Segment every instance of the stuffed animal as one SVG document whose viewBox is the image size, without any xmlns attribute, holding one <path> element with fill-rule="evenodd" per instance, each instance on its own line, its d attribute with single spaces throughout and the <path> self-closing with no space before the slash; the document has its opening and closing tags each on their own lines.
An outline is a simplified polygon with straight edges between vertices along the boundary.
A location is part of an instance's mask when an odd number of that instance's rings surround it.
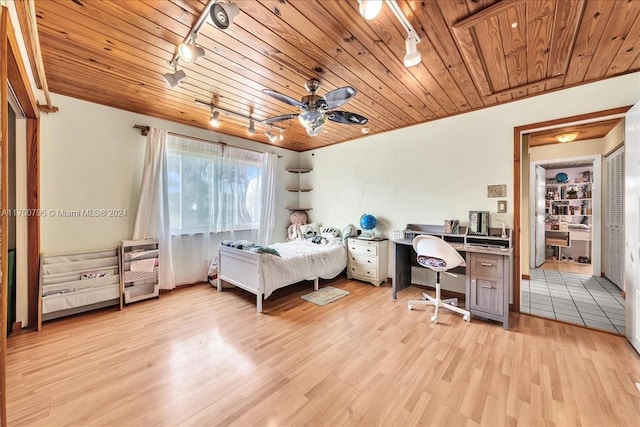
<svg viewBox="0 0 640 427">
<path fill-rule="evenodd" d="M 302 233 L 300 227 L 302 225 L 307 224 L 307 214 L 303 211 L 293 211 L 290 216 L 290 220 L 291 224 L 288 229 L 288 236 L 289 240 L 299 240 L 303 238 Z"/>
</svg>

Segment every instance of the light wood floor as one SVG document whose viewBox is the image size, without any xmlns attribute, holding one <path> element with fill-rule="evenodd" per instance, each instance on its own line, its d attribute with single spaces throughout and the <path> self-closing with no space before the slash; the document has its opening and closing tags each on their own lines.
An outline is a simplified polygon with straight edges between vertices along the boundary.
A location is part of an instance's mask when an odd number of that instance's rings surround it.
<svg viewBox="0 0 640 427">
<path fill-rule="evenodd" d="M 593 275 L 593 268 L 591 264 L 583 264 L 575 262 L 552 261 L 548 260 L 542 264 L 539 268 L 547 270 L 551 270 L 564 272 L 588 275 Z"/>
<path fill-rule="evenodd" d="M 515 313 L 511 315 L 511 330 L 505 332 L 499 324 L 475 319 L 465 324 L 460 316 L 444 311 L 438 325 L 430 323 L 430 314 L 421 309 L 407 310 L 407 299 L 418 296 L 421 290 L 414 287 L 401 291 L 398 300 L 392 300 L 389 286 L 378 287 L 342 278 L 330 283 L 352 294 L 322 308 L 299 299 L 313 287 L 297 285 L 266 300 L 264 314 L 256 314 L 254 297 L 236 289 L 220 293 L 205 284 L 163 294 L 160 299 L 133 304 L 120 312 L 108 310 L 46 323 L 41 332 L 21 333 L 8 339 L 8 418 L 10 426 L 178 426 L 238 425 L 243 426 L 328 426 L 355 425 L 409 426 L 418 425 L 451 426 L 476 425 L 635 426 L 640 418 L 640 395 L 633 382 L 640 382 L 640 358 L 623 337 Z"/>
</svg>

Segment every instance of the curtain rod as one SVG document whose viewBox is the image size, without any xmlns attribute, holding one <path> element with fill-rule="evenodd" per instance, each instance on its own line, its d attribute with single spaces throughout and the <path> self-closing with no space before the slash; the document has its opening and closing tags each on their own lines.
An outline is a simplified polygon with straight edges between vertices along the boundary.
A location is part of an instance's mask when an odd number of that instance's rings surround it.
<svg viewBox="0 0 640 427">
<path fill-rule="evenodd" d="M 228 146 L 258 153 L 264 153 L 263 151 L 255 150 L 226 143 L 225 142 L 213 141 L 173 132 L 168 132 L 169 135 L 185 138 L 187 138 L 207 143 L 219 144 L 224 146 Z M 137 124 L 132 127 L 140 130 L 142 136 L 147 136 L 151 126 L 143 125 L 137 125 Z M 278 158 L 282 158 L 284 157 L 278 154 Z"/>
</svg>

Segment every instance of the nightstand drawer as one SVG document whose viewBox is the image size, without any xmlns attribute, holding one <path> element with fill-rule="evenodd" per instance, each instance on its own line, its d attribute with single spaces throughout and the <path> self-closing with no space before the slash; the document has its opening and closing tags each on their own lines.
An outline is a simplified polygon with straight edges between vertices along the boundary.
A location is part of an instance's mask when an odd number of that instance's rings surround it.
<svg viewBox="0 0 640 427">
<path fill-rule="evenodd" d="M 349 255 L 349 261 L 348 259 L 350 265 L 355 265 L 377 267 L 377 257 L 365 255 L 360 254 L 351 252 Z"/>
<path fill-rule="evenodd" d="M 377 270 L 374 266 L 370 267 L 358 265 L 352 265 L 348 267 L 351 275 L 359 277 L 365 280 L 369 280 L 370 279 L 374 280 L 378 279 L 377 274 Z"/>
<path fill-rule="evenodd" d="M 472 265 L 472 269 L 475 275 L 503 276 L 503 258 L 501 255 L 481 254 L 475 253 L 471 255 Z"/>
<path fill-rule="evenodd" d="M 349 239 L 349 245 L 348 249 L 351 253 L 371 255 L 372 256 L 376 256 L 378 247 L 377 242 L 358 241 L 355 239 Z"/>
</svg>

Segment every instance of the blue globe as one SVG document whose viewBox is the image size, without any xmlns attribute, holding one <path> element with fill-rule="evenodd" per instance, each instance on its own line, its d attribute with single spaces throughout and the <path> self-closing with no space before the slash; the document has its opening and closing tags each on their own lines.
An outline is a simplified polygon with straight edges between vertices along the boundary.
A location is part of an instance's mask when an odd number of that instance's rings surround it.
<svg viewBox="0 0 640 427">
<path fill-rule="evenodd" d="M 368 230 L 366 231 L 372 230 L 376 227 L 377 221 L 375 217 L 373 215 L 369 214 L 363 214 L 360 219 L 360 225 L 363 230 Z"/>
</svg>

